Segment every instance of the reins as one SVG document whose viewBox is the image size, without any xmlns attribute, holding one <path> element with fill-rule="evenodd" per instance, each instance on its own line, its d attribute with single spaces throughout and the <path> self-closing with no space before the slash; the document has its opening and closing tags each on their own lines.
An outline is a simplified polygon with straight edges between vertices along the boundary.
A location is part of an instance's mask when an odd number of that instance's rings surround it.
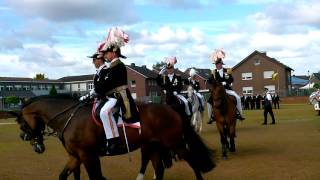
<svg viewBox="0 0 320 180">
<path fill-rule="evenodd" d="M 74 108 L 74 109 L 70 114 L 61 131 L 59 132 L 57 132 L 59 138 L 62 142 L 64 145 L 63 135 L 66 128 L 75 114 L 79 109 L 81 107 L 87 104 L 80 101 L 76 103 L 69 106 L 60 112 L 59 112 L 52 117 L 54 118 L 49 119 L 49 121 L 47 123 L 48 126 L 52 121 L 56 119 L 63 114 L 70 110 Z M 50 132 L 46 133 L 46 135 L 50 136 L 55 134 L 55 131 Z"/>
<path fill-rule="evenodd" d="M 74 115 L 78 109 L 84 105 L 85 104 L 81 104 L 81 102 L 76 103 L 77 106 L 76 107 L 72 112 L 66 122 L 62 130 L 59 134 L 59 138 L 62 142 L 64 144 L 63 136 L 64 132 L 64 131 L 70 122 L 71 120 L 74 116 Z"/>
</svg>

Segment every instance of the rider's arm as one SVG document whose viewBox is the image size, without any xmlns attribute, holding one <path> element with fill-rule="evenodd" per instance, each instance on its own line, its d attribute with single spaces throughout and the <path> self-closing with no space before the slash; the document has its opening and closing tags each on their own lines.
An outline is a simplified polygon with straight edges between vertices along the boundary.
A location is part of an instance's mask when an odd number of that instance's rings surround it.
<svg viewBox="0 0 320 180">
<path fill-rule="evenodd" d="M 177 85 L 177 92 L 180 93 L 181 92 L 183 88 L 181 76 L 177 76 L 177 82 L 178 80 Z"/>
</svg>

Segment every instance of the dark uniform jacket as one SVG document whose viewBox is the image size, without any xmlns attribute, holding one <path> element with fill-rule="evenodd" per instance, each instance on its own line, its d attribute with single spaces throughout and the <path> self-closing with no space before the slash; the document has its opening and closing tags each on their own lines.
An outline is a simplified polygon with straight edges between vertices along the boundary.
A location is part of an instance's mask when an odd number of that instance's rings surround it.
<svg viewBox="0 0 320 180">
<path fill-rule="evenodd" d="M 190 77 L 186 82 L 186 84 L 192 86 L 192 87 L 197 93 L 200 89 L 200 85 L 198 80 L 192 80 Z"/>
<path fill-rule="evenodd" d="M 119 104 L 124 115 L 123 120 L 127 122 L 139 122 L 138 114 L 135 103 L 127 86 L 127 75 L 126 66 L 119 59 L 113 62 L 112 62 L 109 68 L 105 67 L 101 69 L 99 73 L 94 76 L 94 88 L 98 98 L 104 100 L 108 97 L 116 98 Z"/>
<path fill-rule="evenodd" d="M 234 80 L 231 74 L 227 74 L 227 69 L 225 68 L 223 68 L 223 75 L 221 78 L 220 74 L 216 68 L 213 72 L 215 75 L 215 77 L 216 81 L 221 82 L 219 83 L 226 82 L 226 85 L 224 85 L 224 88 L 230 90 L 232 90 L 231 85 Z M 213 73 L 210 78 L 208 80 L 209 83 L 211 83 L 214 77 Z"/>
<path fill-rule="evenodd" d="M 169 75 L 163 75 L 165 76 L 159 75 L 157 77 L 157 84 L 165 90 L 171 93 L 175 91 L 179 94 L 183 87 L 182 82 L 181 76 L 176 76 L 178 75 L 174 74 L 171 82 L 168 76 Z"/>
</svg>

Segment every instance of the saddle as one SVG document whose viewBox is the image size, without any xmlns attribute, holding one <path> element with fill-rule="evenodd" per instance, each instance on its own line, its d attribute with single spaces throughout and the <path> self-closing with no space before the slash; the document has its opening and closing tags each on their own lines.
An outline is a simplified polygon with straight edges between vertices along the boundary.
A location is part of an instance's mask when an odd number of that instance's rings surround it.
<svg viewBox="0 0 320 180">
<path fill-rule="evenodd" d="M 123 124 L 132 128 L 140 128 L 140 122 L 130 123 L 128 123 L 124 122 L 122 118 L 119 118 L 120 116 L 123 117 L 120 110 L 121 108 L 121 106 L 118 102 L 113 108 L 113 113 L 112 113 L 115 120 L 119 128 L 120 126 L 121 128 L 122 124 Z M 106 100 L 101 100 L 100 104 L 97 107 L 95 102 L 93 103 L 92 112 L 92 119 L 97 125 L 102 126 L 102 121 L 100 117 L 100 112 L 103 106 L 106 102 Z"/>
</svg>

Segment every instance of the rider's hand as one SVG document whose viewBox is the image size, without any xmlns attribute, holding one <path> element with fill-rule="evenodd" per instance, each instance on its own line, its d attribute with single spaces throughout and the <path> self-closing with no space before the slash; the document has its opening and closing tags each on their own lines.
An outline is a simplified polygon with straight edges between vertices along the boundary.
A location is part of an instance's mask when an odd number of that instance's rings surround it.
<svg viewBox="0 0 320 180">
<path fill-rule="evenodd" d="M 226 84 L 225 80 L 224 82 L 223 80 L 222 85 L 225 86 Z"/>
<path fill-rule="evenodd" d="M 163 75 L 167 69 L 166 68 L 165 66 L 164 69 L 163 67 L 159 73 L 159 75 Z"/>
<path fill-rule="evenodd" d="M 89 96 L 92 97 L 96 95 L 96 93 L 94 89 L 93 89 L 89 92 Z"/>
<path fill-rule="evenodd" d="M 172 93 L 175 95 L 179 94 L 175 91 Z"/>
<path fill-rule="evenodd" d="M 88 94 L 83 96 L 82 95 L 79 99 L 80 101 L 84 101 L 91 95 Z"/>
</svg>

